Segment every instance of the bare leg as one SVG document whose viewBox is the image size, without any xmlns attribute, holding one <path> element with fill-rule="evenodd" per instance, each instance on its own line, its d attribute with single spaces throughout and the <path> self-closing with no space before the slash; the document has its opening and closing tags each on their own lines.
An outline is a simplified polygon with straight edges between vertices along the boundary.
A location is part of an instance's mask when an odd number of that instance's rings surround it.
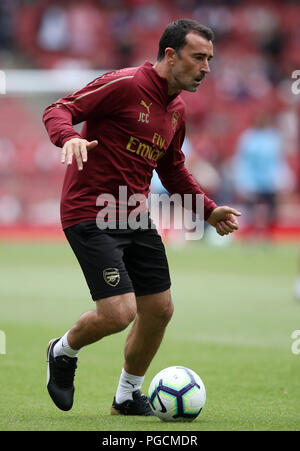
<svg viewBox="0 0 300 451">
<path fill-rule="evenodd" d="M 127 294 L 100 299 L 96 303 L 96 310 L 87 312 L 80 316 L 80 317 L 76 323 L 70 330 L 68 334 L 68 342 L 71 348 L 76 350 L 97 341 L 106 336 L 119 332 L 127 327 L 134 319 L 136 315 L 136 299 L 134 293 L 125 293 Z"/>
<path fill-rule="evenodd" d="M 139 297 L 137 297 L 137 316 L 127 338 L 124 353 L 125 359 L 124 368 L 127 373 L 138 376 L 144 376 L 148 368 L 160 345 L 164 335 L 166 327 L 173 313 L 173 306 L 170 293 L 170 289 L 160 293 Z"/>
</svg>

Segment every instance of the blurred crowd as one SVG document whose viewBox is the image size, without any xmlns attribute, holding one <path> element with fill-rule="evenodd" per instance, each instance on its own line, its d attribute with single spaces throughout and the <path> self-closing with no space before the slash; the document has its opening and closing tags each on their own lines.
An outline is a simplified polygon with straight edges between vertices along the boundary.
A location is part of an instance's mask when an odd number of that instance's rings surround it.
<svg viewBox="0 0 300 451">
<path fill-rule="evenodd" d="M 212 72 L 205 80 L 196 94 L 184 92 L 183 96 L 187 104 L 187 164 L 203 188 L 218 202 L 241 204 L 249 212 L 245 221 L 256 227 L 265 227 L 280 221 L 300 222 L 300 215 L 294 210 L 298 200 L 300 166 L 299 161 L 299 97 L 291 91 L 293 71 L 300 69 L 300 1 L 288 1 L 198 0 L 63 0 L 0 0 L 0 68 L 75 69 L 108 70 L 123 67 L 141 65 L 145 60 L 155 62 L 159 38 L 167 23 L 182 17 L 191 18 L 211 27 L 215 34 L 215 57 L 211 65 Z M 21 99 L 2 96 L 0 106 L 0 223 L 32 222 L 49 223 L 57 221 L 57 185 L 64 173 L 58 162 L 58 153 L 51 147 L 39 120 Z M 16 173 L 18 182 L 11 175 Z"/>
</svg>

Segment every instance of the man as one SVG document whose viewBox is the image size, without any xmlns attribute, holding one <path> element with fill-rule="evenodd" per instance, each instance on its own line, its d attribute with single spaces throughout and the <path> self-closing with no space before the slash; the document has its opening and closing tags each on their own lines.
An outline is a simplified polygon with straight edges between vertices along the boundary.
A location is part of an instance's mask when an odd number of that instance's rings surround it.
<svg viewBox="0 0 300 451">
<path fill-rule="evenodd" d="M 252 230 L 251 235 L 254 240 L 268 240 L 273 227 L 277 220 L 277 209 L 278 199 L 281 191 L 286 189 L 287 180 L 292 181 L 293 175 L 287 164 L 283 150 L 283 142 L 281 134 L 274 124 L 271 116 L 266 112 L 257 113 L 252 123 L 247 129 L 243 131 L 239 137 L 234 155 L 232 168 L 234 184 L 238 201 L 244 203 L 245 208 L 248 212 L 247 217 L 249 221 L 248 224 Z"/>
<path fill-rule="evenodd" d="M 62 190 L 61 209 L 62 225 L 67 238 L 82 268 L 96 308 L 83 314 L 72 328 L 62 337 L 51 340 L 47 348 L 48 364 L 48 391 L 55 404 L 62 410 L 69 410 L 73 403 L 74 387 L 73 383 L 79 349 L 124 329 L 133 321 L 124 349 L 124 364 L 111 410 L 111 414 L 138 415 L 152 415 L 147 397 L 140 392 L 146 371 L 158 349 L 173 311 L 170 289 L 170 279 L 167 260 L 161 239 L 154 227 L 134 229 L 118 227 L 118 219 L 126 207 L 119 197 L 119 186 L 126 187 L 128 197 L 136 193 L 148 195 L 153 169 L 156 169 L 163 184 L 170 193 L 205 194 L 184 166 L 184 157 L 181 151 L 185 129 L 185 107 L 180 95 L 180 90 L 195 92 L 209 70 L 209 61 L 213 56 L 212 31 L 194 21 L 182 19 L 168 25 L 160 40 L 158 58 L 154 66 L 147 62 L 140 67 L 124 69 L 103 75 L 81 90 L 54 103 L 45 110 L 43 119 L 52 142 L 62 148 L 62 162 L 68 165 Z M 222 236 L 238 229 L 237 211 L 227 206 L 219 207 L 204 195 L 204 217 Z M 110 229 L 103 230 L 96 225 L 99 208 L 98 195 L 111 194 L 117 201 L 117 219 Z M 73 125 L 85 121 L 81 134 L 74 130 Z"/>
</svg>

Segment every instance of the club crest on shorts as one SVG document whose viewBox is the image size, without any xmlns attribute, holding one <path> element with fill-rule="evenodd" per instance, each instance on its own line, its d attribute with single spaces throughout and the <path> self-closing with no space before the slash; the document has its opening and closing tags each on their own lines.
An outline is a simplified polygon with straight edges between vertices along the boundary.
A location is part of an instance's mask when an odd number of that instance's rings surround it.
<svg viewBox="0 0 300 451">
<path fill-rule="evenodd" d="M 103 277 L 106 283 L 113 287 L 117 286 L 120 280 L 120 274 L 118 269 L 116 268 L 108 268 L 103 270 Z"/>
</svg>

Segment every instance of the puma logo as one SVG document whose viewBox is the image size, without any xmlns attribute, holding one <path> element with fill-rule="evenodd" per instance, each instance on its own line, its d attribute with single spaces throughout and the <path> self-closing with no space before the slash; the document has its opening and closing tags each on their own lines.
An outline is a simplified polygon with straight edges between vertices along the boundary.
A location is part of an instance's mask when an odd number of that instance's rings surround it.
<svg viewBox="0 0 300 451">
<path fill-rule="evenodd" d="M 140 105 L 141 105 L 147 110 L 147 114 L 146 112 L 140 112 L 139 115 L 138 122 L 147 123 L 148 125 L 150 118 L 150 108 L 152 104 L 151 102 L 148 106 L 143 99 L 142 101 L 141 99 Z"/>
<path fill-rule="evenodd" d="M 150 113 L 150 108 L 152 104 L 151 102 L 148 106 L 143 99 L 142 101 L 141 99 L 140 105 L 141 105 L 146 108 L 146 109 L 148 113 L 149 115 Z"/>
<path fill-rule="evenodd" d="M 133 384 L 127 380 L 125 381 L 132 386 L 134 389 L 135 385 L 136 385 L 138 384 Z"/>
</svg>

